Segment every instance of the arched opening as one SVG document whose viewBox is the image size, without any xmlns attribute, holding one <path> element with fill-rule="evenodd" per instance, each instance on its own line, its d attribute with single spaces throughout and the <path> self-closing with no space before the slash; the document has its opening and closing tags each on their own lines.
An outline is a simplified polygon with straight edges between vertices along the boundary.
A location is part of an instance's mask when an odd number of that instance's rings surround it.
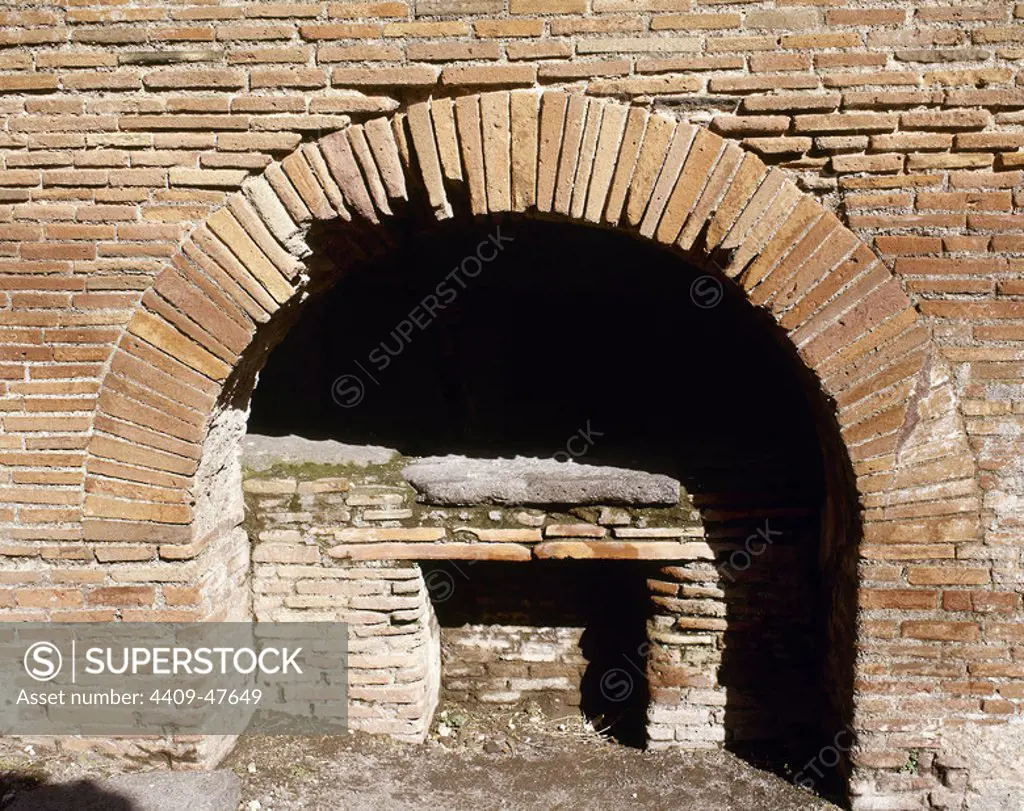
<svg viewBox="0 0 1024 811">
<path fill-rule="evenodd" d="M 578 631 L 569 644 L 590 649 L 561 668 L 547 668 L 553 679 L 580 667 L 580 681 L 572 687 L 587 714 L 612 723 L 623 739 L 651 746 L 681 742 L 649 739 L 644 719 L 660 701 L 676 708 L 687 694 L 722 692 L 711 704 L 720 721 L 721 736 L 708 735 L 703 745 L 721 744 L 772 764 L 794 763 L 850 720 L 854 560 L 857 538 L 848 464 L 828 404 L 775 325 L 719 281 L 671 254 L 617 232 L 526 218 L 505 217 L 445 222 L 426 231 L 390 232 L 389 247 L 379 258 L 327 276 L 337 280 L 296 311 L 286 336 L 270 354 L 252 396 L 248 432 L 393 448 L 405 458 L 458 454 L 481 459 L 535 457 L 663 474 L 679 481 L 699 514 L 715 559 L 685 567 L 668 561 L 560 561 L 547 564 L 489 562 L 467 572 L 465 564 L 424 561 L 424 572 L 447 572 L 457 597 L 433 602 L 441 625 L 442 693 L 468 700 L 487 692 L 483 675 L 475 685 L 459 655 L 472 629 L 490 628 L 488 639 L 506 643 L 525 626 Z M 592 684 L 605 673 L 637 666 L 644 672 L 630 705 L 609 708 Z M 507 686 L 521 674 L 507 646 L 482 664 L 506 676 L 497 701 L 521 701 L 523 693 Z M 327 264 L 338 247 L 327 228 L 310 241 L 317 262 Z M 607 614 L 620 604 L 627 631 L 611 629 Z M 633 523 L 657 523 L 658 508 L 639 508 Z M 584 522 L 589 516 L 583 506 L 556 509 Z M 464 265 L 483 244 L 490 260 Z M 572 577 L 574 587 L 552 595 L 558 581 Z M 636 640 L 637 616 L 651 638 Z M 606 609 L 590 617 L 582 616 L 593 602 Z M 358 397 L 346 389 L 358 378 Z M 596 602 L 592 589 L 608 590 Z"/>
<path fill-rule="evenodd" d="M 645 582 L 651 606 L 642 674 L 650 695 L 645 730 L 650 746 L 760 746 L 776 752 L 826 733 L 815 769 L 857 747 L 857 767 L 883 795 L 910 744 L 893 737 L 885 712 L 895 698 L 882 677 L 893 637 L 944 639 L 943 622 L 905 621 L 882 612 L 933 598 L 897 572 L 904 560 L 962 560 L 956 545 L 979 538 L 977 482 L 954 387 L 926 326 L 888 268 L 828 210 L 740 146 L 661 112 L 560 91 L 518 90 L 432 99 L 308 143 L 249 182 L 194 232 L 139 302 L 104 376 L 87 452 L 82 531 L 86 541 L 152 544 L 167 561 L 185 561 L 195 596 L 185 616 L 205 621 L 259 616 L 353 622 L 362 728 L 417 740 L 436 705 L 441 656 L 435 594 L 420 564 L 435 560 L 638 560 L 658 568 Z M 598 446 L 585 422 L 539 473 L 471 458 L 460 472 L 441 464 L 403 476 L 406 458 L 381 446 L 336 445 L 286 475 L 272 465 L 244 487 L 263 519 L 243 522 L 239 449 L 255 380 L 270 351 L 341 277 L 385 313 L 395 300 L 415 300 L 416 286 L 381 269 L 404 255 L 410 268 L 451 261 L 435 240 L 483 239 L 488 228 L 550 217 L 545 244 L 520 256 L 523 276 L 547 302 L 597 288 L 605 314 L 578 319 L 574 335 L 563 314 L 538 305 L 550 323 L 509 344 L 530 372 L 505 384 L 511 368 L 480 363 L 514 318 L 494 302 L 517 292 L 485 285 L 468 314 L 433 312 L 426 327 L 407 310 L 378 330 L 361 327 L 369 344 L 344 353 L 354 361 L 396 332 L 389 373 L 420 352 L 422 375 L 393 374 L 387 385 L 410 394 L 400 407 L 379 402 L 390 423 L 358 416 L 348 424 L 361 442 L 376 432 L 406 443 L 491 454 L 543 446 L 590 396 L 621 434 Z M 383 386 L 349 366 L 330 382 L 335 405 L 351 409 Z M 690 345 L 653 363 L 632 338 L 671 322 Z M 538 334 L 581 347 L 583 334 L 614 359 L 633 346 L 629 362 L 610 367 L 555 352 Z M 655 272 L 662 261 L 675 263 L 661 285 L 606 280 L 579 260 Z M 496 527 L 488 510 L 445 512 L 467 487 L 499 505 Z M 636 371 L 690 384 L 683 395 L 657 398 Z M 538 274 L 544 260 L 575 240 L 585 243 L 561 264 L 568 277 Z M 635 317 L 617 305 L 639 301 L 656 315 L 672 296 L 683 303 L 663 319 Z M 558 461 L 587 450 L 583 461 L 628 464 L 602 476 Z M 298 413 L 316 413 L 324 392 L 300 400 L 300 385 L 287 394 Z M 865 693 L 886 700 L 852 705 L 855 648 Z M 365 281 L 378 273 L 403 293 L 391 299 Z M 538 349 L 560 372 L 540 374 L 532 365 Z M 300 525 L 311 510 L 342 529 Z M 679 318 L 689 305 L 729 318 Z M 406 648 L 380 660 L 381 635 Z M 651 427 L 667 417 L 679 433 L 667 439 Z M 512 419 L 496 391 L 516 394 Z M 484 375 L 485 385 L 464 387 L 470 371 Z M 413 430 L 402 431 L 410 412 L 423 413 Z M 617 236 L 568 224 L 607 225 Z M 608 326 L 632 328 L 612 341 Z"/>
</svg>

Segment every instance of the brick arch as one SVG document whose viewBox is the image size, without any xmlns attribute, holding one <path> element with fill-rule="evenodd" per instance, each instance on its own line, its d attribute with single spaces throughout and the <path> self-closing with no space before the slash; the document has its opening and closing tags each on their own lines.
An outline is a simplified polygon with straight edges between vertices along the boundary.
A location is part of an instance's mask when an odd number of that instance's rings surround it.
<svg viewBox="0 0 1024 811">
<path fill-rule="evenodd" d="M 678 121 L 666 113 L 565 92 L 524 90 L 433 99 L 307 143 L 248 183 L 194 232 L 143 296 L 118 344 L 103 381 L 87 455 L 84 518 L 87 539 L 192 542 L 194 487 L 207 433 L 225 383 L 238 367 L 261 326 L 302 295 L 316 273 L 306 266 L 306 234 L 314 222 L 341 220 L 360 232 L 394 219 L 411 199 L 421 197 L 439 220 L 464 211 L 474 215 L 520 212 L 618 228 L 676 250 L 693 263 L 732 280 L 753 305 L 771 314 L 832 401 L 868 521 L 866 553 L 876 544 L 895 543 L 902 534 L 933 534 L 936 543 L 967 539 L 969 519 L 948 518 L 968 508 L 953 501 L 948 509 L 914 510 L 914 504 L 947 499 L 938 480 L 950 483 L 948 499 L 967 499 L 974 488 L 974 465 L 957 412 L 953 387 L 937 360 L 929 332 L 891 272 L 838 218 L 797 187 L 787 174 L 702 127 Z"/>
</svg>

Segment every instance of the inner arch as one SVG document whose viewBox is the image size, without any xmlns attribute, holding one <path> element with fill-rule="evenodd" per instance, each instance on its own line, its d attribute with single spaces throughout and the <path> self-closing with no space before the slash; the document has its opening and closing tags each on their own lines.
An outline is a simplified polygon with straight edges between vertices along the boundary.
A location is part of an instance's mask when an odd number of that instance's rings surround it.
<svg viewBox="0 0 1024 811">
<path fill-rule="evenodd" d="M 680 480 L 703 514 L 722 569 L 729 627 L 718 673 L 729 698 L 725 709 L 727 744 L 737 750 L 792 759 L 811 751 L 848 710 L 851 631 L 844 616 L 829 624 L 830 596 L 851 595 L 850 568 L 857 528 L 837 523 L 836 504 L 851 504 L 848 469 L 828 406 L 776 326 L 722 284 L 675 255 L 617 232 L 519 216 L 445 222 L 425 232 L 400 236 L 383 258 L 339 274 L 338 281 L 294 315 L 294 325 L 269 357 L 252 397 L 249 432 L 387 446 L 413 457 L 454 454 L 486 458 L 576 456 L 579 462 L 668 474 Z M 337 380 L 357 376 L 366 390 L 358 403 L 338 402 Z M 464 264 L 495 236 L 502 246 L 490 262 Z M 753 558 L 743 552 L 743 541 L 754 536 L 757 550 L 766 530 L 772 547 Z M 330 250 L 312 240 L 313 253 L 328 262 Z M 438 616 L 464 615 L 449 605 Z"/>
</svg>

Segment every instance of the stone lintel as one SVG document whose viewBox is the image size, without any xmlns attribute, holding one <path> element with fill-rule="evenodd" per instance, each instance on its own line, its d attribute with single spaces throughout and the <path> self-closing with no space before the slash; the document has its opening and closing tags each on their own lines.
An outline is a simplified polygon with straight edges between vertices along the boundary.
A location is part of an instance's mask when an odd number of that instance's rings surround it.
<svg viewBox="0 0 1024 811">
<path fill-rule="evenodd" d="M 353 560 L 463 560 L 528 561 L 532 558 L 530 548 L 524 545 L 509 543 L 449 543 L 439 544 L 417 543 L 380 543 L 360 545 L 338 545 L 328 550 L 328 555 L 334 558 Z"/>
</svg>

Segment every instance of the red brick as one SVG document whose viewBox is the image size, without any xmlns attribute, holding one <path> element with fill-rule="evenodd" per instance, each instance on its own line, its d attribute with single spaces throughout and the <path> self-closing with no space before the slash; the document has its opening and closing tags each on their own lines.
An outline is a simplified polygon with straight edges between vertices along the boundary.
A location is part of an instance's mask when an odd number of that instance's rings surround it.
<svg viewBox="0 0 1024 811">
<path fill-rule="evenodd" d="M 980 630 L 977 623 L 963 622 L 918 620 L 907 620 L 901 623 L 901 635 L 908 638 L 942 641 L 954 641 L 967 642 L 977 640 L 980 636 Z"/>
<path fill-rule="evenodd" d="M 890 609 L 923 610 L 938 608 L 938 592 L 930 589 L 861 589 L 859 602 L 860 606 L 867 609 Z"/>
<path fill-rule="evenodd" d="M 245 86 L 245 74 L 239 71 L 223 69 L 185 68 L 168 68 L 153 71 L 146 74 L 143 79 L 145 86 L 150 89 L 237 89 Z"/>
<path fill-rule="evenodd" d="M 18 606 L 26 608 L 46 608 L 59 609 L 76 608 L 83 605 L 83 594 L 77 589 L 41 588 L 21 588 L 16 591 L 15 597 Z"/>
<path fill-rule="evenodd" d="M 127 607 L 149 606 L 155 603 L 156 589 L 151 586 L 114 586 L 94 589 L 86 591 L 86 604 L 90 606 L 104 606 Z"/>
</svg>

